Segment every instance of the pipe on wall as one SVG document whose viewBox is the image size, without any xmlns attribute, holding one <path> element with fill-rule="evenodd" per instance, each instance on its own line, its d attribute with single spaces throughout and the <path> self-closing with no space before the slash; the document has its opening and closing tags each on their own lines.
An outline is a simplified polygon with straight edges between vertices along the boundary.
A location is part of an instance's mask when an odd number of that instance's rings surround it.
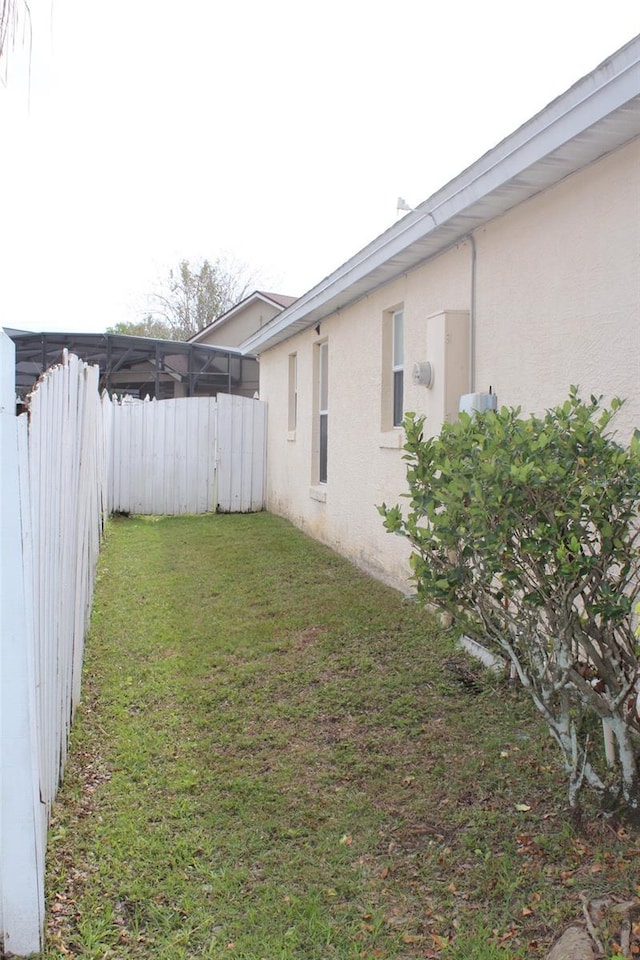
<svg viewBox="0 0 640 960">
<path fill-rule="evenodd" d="M 475 392 L 476 323 L 476 273 L 477 251 L 475 239 L 472 233 L 469 233 L 466 238 L 470 241 L 471 253 L 470 301 L 469 320 L 469 393 Z"/>
</svg>

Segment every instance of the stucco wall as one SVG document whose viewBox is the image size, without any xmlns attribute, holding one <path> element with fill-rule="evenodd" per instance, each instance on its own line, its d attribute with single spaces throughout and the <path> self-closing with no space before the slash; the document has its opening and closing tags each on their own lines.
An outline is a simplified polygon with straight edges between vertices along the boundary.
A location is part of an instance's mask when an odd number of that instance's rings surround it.
<svg viewBox="0 0 640 960">
<path fill-rule="evenodd" d="M 312 328 L 261 354 L 261 398 L 268 402 L 268 506 L 372 572 L 401 587 L 408 587 L 407 548 L 403 540 L 386 534 L 374 505 L 381 502 L 396 503 L 406 488 L 401 429 L 382 430 L 381 396 L 384 392 L 384 313 L 403 305 L 405 332 L 405 409 L 428 415 L 428 428 L 435 433 L 469 380 L 467 335 L 471 293 L 471 245 L 467 241 L 388 284 L 351 307 L 322 321 L 319 334 Z M 620 438 L 627 439 L 632 427 L 640 424 L 640 143 L 635 142 L 524 204 L 476 232 L 476 391 L 493 387 L 501 403 L 539 412 L 565 398 L 571 383 L 579 384 L 584 394 L 617 394 L 630 398 L 619 421 Z M 313 484 L 314 345 L 326 338 L 329 345 L 329 433 L 327 485 Z M 298 411 L 296 433 L 288 432 L 288 388 L 289 354 L 296 352 L 298 368 Z M 426 360 L 434 363 L 434 383 L 431 390 L 411 384 L 412 363 Z"/>
<path fill-rule="evenodd" d="M 640 140 L 636 141 L 531 200 L 477 232 L 477 390 L 493 386 L 501 403 L 539 412 L 564 400 L 572 383 L 580 386 L 583 395 L 624 396 L 628 401 L 617 420 L 620 438 L 627 441 L 634 426 L 640 426 Z"/>
<path fill-rule="evenodd" d="M 400 539 L 386 534 L 374 505 L 383 501 L 395 502 L 405 488 L 405 465 L 402 459 L 402 429 L 383 430 L 381 405 L 384 313 L 403 304 L 405 312 L 405 407 L 434 417 L 440 409 L 435 393 L 411 384 L 412 363 L 428 359 L 429 317 L 435 315 L 432 327 L 443 327 L 439 312 L 446 308 L 465 311 L 469 306 L 469 244 L 462 244 L 433 263 L 400 278 L 341 314 L 323 320 L 318 335 L 313 328 L 262 354 L 260 362 L 260 397 L 268 402 L 267 498 L 269 510 L 289 517 L 304 530 L 348 556 L 359 565 L 400 586 L 406 586 L 408 546 Z M 329 345 L 329 425 L 328 484 L 314 485 L 312 431 L 313 416 L 314 344 L 326 339 Z M 298 413 L 295 434 L 288 432 L 288 383 L 289 353 L 297 353 L 298 379 Z M 435 367 L 435 383 L 444 373 Z M 325 502 L 315 498 L 326 494 Z"/>
</svg>

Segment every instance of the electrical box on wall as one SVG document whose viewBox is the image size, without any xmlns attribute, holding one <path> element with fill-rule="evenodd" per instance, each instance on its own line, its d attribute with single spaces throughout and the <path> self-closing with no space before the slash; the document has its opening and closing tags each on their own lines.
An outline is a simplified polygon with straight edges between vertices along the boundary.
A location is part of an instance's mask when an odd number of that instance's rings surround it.
<svg viewBox="0 0 640 960">
<path fill-rule="evenodd" d="M 426 335 L 423 355 L 429 358 L 433 377 L 430 387 L 416 401 L 420 411 L 425 413 L 429 422 L 431 431 L 437 432 L 443 422 L 455 422 L 458 417 L 459 398 L 462 393 L 469 389 L 470 376 L 469 367 L 469 315 L 467 311 L 442 310 L 426 317 Z"/>
<path fill-rule="evenodd" d="M 475 392 L 460 396 L 459 411 L 471 415 L 476 412 L 497 411 L 497 395 L 492 393 Z"/>
</svg>

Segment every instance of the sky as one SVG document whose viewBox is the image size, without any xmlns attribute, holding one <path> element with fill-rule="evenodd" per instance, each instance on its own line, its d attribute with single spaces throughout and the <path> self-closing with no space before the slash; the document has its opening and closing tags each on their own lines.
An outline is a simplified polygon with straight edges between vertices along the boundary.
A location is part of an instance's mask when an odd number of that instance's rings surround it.
<svg viewBox="0 0 640 960">
<path fill-rule="evenodd" d="M 396 221 L 398 196 L 413 206 L 420 203 L 640 32 L 639 0 L 538 0 L 534 3 L 495 0 L 434 3 L 430 0 L 324 0 L 320 3 L 285 0 L 115 0 L 30 0 L 31 30 L 19 31 L 0 69 L 0 173 L 4 196 L 0 212 L 0 325 L 32 330 L 98 332 L 117 323 L 140 320 L 178 261 L 224 260 L 259 289 L 296 296 L 303 294 Z"/>
</svg>

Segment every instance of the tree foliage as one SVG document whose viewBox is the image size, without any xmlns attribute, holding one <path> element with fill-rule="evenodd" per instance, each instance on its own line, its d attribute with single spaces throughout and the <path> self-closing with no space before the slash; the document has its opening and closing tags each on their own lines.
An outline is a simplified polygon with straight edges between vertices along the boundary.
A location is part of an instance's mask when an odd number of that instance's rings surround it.
<svg viewBox="0 0 640 960">
<path fill-rule="evenodd" d="M 640 436 L 636 433 L 629 448 L 621 447 L 610 432 L 611 420 L 622 401 L 614 400 L 607 410 L 595 396 L 584 403 L 572 387 L 568 400 L 540 417 L 521 418 L 519 409 L 504 409 L 445 424 L 438 437 L 423 438 L 423 420 L 409 413 L 405 421 L 410 508 L 405 517 L 399 506 L 379 508 L 387 529 L 408 538 L 413 548 L 411 562 L 419 598 L 451 613 L 468 635 L 498 647 L 509 659 L 560 747 L 569 779 L 569 799 L 573 806 L 584 783 L 607 801 L 638 810 L 639 773 L 637 755 L 640 733 L 636 700 L 640 665 L 632 611 L 640 595 L 640 564 L 638 512 L 640 501 Z M 616 745 L 616 765 L 608 768 L 603 756 L 596 718 L 604 720 Z"/>
<path fill-rule="evenodd" d="M 170 326 L 165 322 L 150 315 L 146 315 L 141 321 L 120 322 L 111 327 L 107 328 L 107 333 L 118 334 L 159 339 L 174 339 L 174 332 Z"/>
</svg>

